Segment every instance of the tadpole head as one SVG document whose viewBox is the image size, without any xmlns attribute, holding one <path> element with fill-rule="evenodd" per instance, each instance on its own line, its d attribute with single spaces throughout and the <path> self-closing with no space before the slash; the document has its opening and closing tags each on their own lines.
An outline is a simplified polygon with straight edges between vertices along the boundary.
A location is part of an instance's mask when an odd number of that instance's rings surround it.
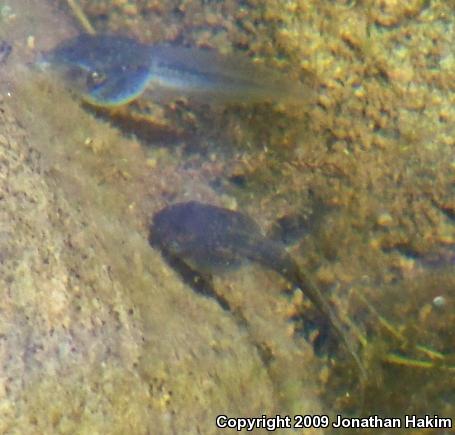
<svg viewBox="0 0 455 435">
<path fill-rule="evenodd" d="M 94 35 L 82 34 L 74 38 L 63 42 L 50 52 L 43 54 L 38 62 L 42 69 L 49 69 L 57 73 L 64 81 L 68 88 L 90 104 L 104 107 L 124 105 L 137 98 L 145 89 L 149 80 L 149 47 L 130 38 L 112 35 Z"/>
</svg>

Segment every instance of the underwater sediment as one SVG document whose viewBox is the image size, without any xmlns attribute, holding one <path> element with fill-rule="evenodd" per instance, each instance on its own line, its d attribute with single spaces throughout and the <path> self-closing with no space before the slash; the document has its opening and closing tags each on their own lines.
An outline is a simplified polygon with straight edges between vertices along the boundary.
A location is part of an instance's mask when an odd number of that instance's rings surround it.
<svg viewBox="0 0 455 435">
<path fill-rule="evenodd" d="M 153 427 L 166 434 L 192 428 L 194 432 L 215 433 L 214 416 L 221 410 L 227 414 L 316 413 L 377 414 L 390 417 L 411 414 L 454 415 L 453 375 L 436 367 L 442 355 L 445 364 L 453 364 L 454 214 L 454 65 L 451 3 L 417 1 L 326 2 L 310 1 L 271 2 L 119 1 L 79 1 L 97 32 L 124 33 L 144 43 L 172 41 L 230 52 L 237 51 L 302 82 L 309 79 L 318 96 L 314 105 L 243 105 L 213 110 L 176 102 L 163 106 L 140 100 L 130 109 L 165 127 L 164 136 L 148 129 L 137 131 L 130 121 L 114 122 L 120 114 L 94 114 L 61 86 L 24 67 L 40 51 L 48 50 L 80 31 L 62 2 L 15 2 L 0 36 L 10 42 L 14 51 L 0 71 L 3 110 L 1 147 L 3 164 L 1 257 L 3 362 L 2 429 L 64 433 L 83 431 L 147 433 Z M 287 284 L 256 265 L 215 279 L 216 290 L 241 311 L 248 324 L 246 329 L 209 299 L 195 295 L 147 244 L 147 230 L 151 215 L 167 204 L 192 199 L 245 211 L 267 230 L 280 217 L 315 214 L 308 231 L 289 248 L 327 294 L 342 318 L 351 317 L 367 341 L 359 348 L 370 376 L 363 395 L 355 387 L 355 370 L 344 357 L 317 357 L 301 333 L 301 323 L 310 310 L 303 299 L 288 300 L 278 294 Z M 56 32 L 50 36 L 43 23 L 54 23 Z"/>
</svg>

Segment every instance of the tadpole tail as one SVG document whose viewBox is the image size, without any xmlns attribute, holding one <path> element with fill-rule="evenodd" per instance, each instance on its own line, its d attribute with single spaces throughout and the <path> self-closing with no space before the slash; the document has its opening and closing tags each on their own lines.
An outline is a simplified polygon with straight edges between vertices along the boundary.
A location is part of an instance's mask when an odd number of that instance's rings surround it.
<svg viewBox="0 0 455 435">
<path fill-rule="evenodd" d="M 300 288 L 303 292 L 327 320 L 338 338 L 339 338 L 359 369 L 362 381 L 366 381 L 366 371 L 357 352 L 349 339 L 348 334 L 345 332 L 341 321 L 320 290 L 292 258 L 282 246 L 274 241 L 266 239 L 259 244 L 256 241 L 255 245 L 256 249 L 248 249 L 248 256 L 249 258 L 273 269 L 287 279 L 292 284 L 296 287 Z"/>
<path fill-rule="evenodd" d="M 329 321 L 329 322 L 337 336 L 339 338 L 359 369 L 362 380 L 366 380 L 366 371 L 356 350 L 349 339 L 348 335 L 344 330 L 343 326 L 339 318 L 326 300 L 317 286 L 313 282 L 300 268 L 293 271 L 288 271 L 294 276 L 293 280 L 294 284 L 302 290 L 304 294 L 308 297 L 315 306 Z"/>
</svg>

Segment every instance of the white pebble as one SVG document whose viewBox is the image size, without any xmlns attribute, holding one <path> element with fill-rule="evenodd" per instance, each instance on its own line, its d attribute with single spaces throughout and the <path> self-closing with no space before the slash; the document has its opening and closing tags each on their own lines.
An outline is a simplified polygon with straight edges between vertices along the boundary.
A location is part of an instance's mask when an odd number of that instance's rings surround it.
<svg viewBox="0 0 455 435">
<path fill-rule="evenodd" d="M 436 296 L 433 300 L 432 302 L 435 307 L 438 308 L 443 308 L 446 304 L 446 300 L 444 296 Z"/>
</svg>

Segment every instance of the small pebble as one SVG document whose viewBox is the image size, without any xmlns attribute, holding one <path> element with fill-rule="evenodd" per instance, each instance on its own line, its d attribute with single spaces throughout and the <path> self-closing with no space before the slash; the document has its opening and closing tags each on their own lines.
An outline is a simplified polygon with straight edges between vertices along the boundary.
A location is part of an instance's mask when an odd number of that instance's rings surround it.
<svg viewBox="0 0 455 435">
<path fill-rule="evenodd" d="M 33 50 L 35 47 L 35 36 L 31 35 L 30 34 L 27 38 L 27 47 L 31 50 Z"/>
<path fill-rule="evenodd" d="M 382 227 L 387 227 L 391 226 L 393 222 L 393 218 L 392 217 L 389 213 L 385 212 L 379 215 L 377 219 L 377 224 L 381 226 Z"/>
<path fill-rule="evenodd" d="M 444 308 L 447 302 L 444 296 L 436 296 L 433 300 L 432 302 L 434 307 L 440 309 L 440 308 Z"/>
</svg>

